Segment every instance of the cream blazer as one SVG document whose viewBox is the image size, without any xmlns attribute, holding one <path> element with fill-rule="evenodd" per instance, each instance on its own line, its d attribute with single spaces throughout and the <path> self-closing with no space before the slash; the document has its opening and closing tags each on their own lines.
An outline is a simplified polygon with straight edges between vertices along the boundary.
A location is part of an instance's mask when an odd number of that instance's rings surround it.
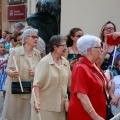
<svg viewBox="0 0 120 120">
<path fill-rule="evenodd" d="M 15 65 L 13 60 L 13 56 L 14 56 L 16 60 L 16 64 L 17 64 L 20 75 L 21 81 L 32 81 L 33 79 L 33 77 L 30 77 L 29 74 L 29 69 L 32 67 L 32 69 L 36 69 L 35 68 L 40 60 L 41 59 L 40 55 L 40 51 L 34 48 L 33 50 L 34 54 L 33 52 L 32 66 L 30 64 L 26 58 L 25 56 L 24 47 L 22 46 L 18 48 L 15 48 L 12 52 L 9 57 L 8 64 L 6 69 L 6 73 L 7 72 L 11 70 L 14 70 L 12 71 L 16 70 Z M 18 81 L 18 78 L 12 79 L 8 74 L 7 79 L 5 84 L 5 88 L 6 92 L 12 93 L 11 92 L 11 82 L 14 81 Z M 23 96 L 25 97 L 25 96 L 24 94 Z M 22 96 L 22 95 L 18 95 L 21 96 Z M 29 95 L 26 95 L 26 97 L 27 96 Z"/>
<path fill-rule="evenodd" d="M 41 60 L 36 68 L 35 72 L 34 81 L 33 85 L 35 86 L 39 86 L 40 94 L 40 109 L 50 111 L 60 112 L 64 110 L 65 110 L 65 103 L 68 98 L 67 93 L 67 87 L 71 86 L 70 85 L 70 80 L 71 76 L 70 75 L 71 71 L 70 70 L 70 66 L 68 60 L 67 61 L 64 57 L 60 57 L 62 58 L 62 63 L 61 68 L 56 64 L 51 55 L 51 53 L 48 54 L 48 55 L 41 59 Z"/>
</svg>

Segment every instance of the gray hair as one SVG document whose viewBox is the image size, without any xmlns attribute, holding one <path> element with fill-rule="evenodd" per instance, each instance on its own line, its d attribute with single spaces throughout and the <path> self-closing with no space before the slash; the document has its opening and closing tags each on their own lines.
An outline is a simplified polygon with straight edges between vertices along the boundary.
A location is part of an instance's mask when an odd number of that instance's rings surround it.
<svg viewBox="0 0 120 120">
<path fill-rule="evenodd" d="M 16 22 L 15 25 L 20 27 L 20 29 L 23 29 L 25 27 L 22 22 Z"/>
<path fill-rule="evenodd" d="M 66 41 L 67 39 L 64 37 L 60 35 L 55 35 L 53 36 L 52 36 L 49 42 L 50 48 L 50 52 L 53 52 L 54 50 L 54 46 L 53 48 L 54 45 L 59 46 L 60 45 L 62 41 Z"/>
<path fill-rule="evenodd" d="M 85 35 L 81 37 L 80 37 L 77 42 L 77 46 L 78 50 L 82 55 L 86 55 L 87 54 L 87 50 L 90 48 L 95 47 L 96 44 L 101 42 L 100 38 L 97 37 L 92 35 Z"/>
<path fill-rule="evenodd" d="M 22 37 L 22 44 L 25 44 L 25 38 L 29 36 L 33 33 L 34 33 L 38 34 L 38 30 L 33 28 L 29 28 L 31 29 L 27 29 L 23 32 Z"/>
</svg>

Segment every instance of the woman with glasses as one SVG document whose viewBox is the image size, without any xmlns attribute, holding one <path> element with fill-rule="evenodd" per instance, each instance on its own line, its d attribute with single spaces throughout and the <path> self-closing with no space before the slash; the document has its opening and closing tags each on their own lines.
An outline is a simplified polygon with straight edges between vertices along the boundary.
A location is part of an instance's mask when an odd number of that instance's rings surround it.
<svg viewBox="0 0 120 120">
<path fill-rule="evenodd" d="M 83 57 L 80 58 L 78 62 L 74 67 L 72 71 L 72 75 L 71 80 L 72 78 L 71 87 L 71 94 L 68 111 L 68 120 L 105 120 L 106 118 L 106 98 L 104 92 L 104 88 L 106 88 L 107 82 L 108 81 L 102 70 L 100 68 L 96 63 L 96 61 L 100 59 L 102 54 L 103 50 L 101 47 L 101 40 L 97 37 L 90 35 L 85 35 L 81 37 L 80 37 L 77 42 L 77 47 L 79 51 Z"/>
<path fill-rule="evenodd" d="M 71 68 L 73 67 L 79 57 L 81 57 L 81 56 L 77 48 L 76 44 L 78 39 L 82 36 L 83 36 L 83 32 L 82 29 L 78 28 L 72 28 L 67 36 L 67 44 L 68 50 L 66 54 L 67 58 L 70 62 Z"/>
<path fill-rule="evenodd" d="M 111 46 L 107 44 L 107 35 L 111 34 L 116 31 L 116 27 L 115 24 L 110 21 L 108 21 L 108 22 L 104 24 L 101 30 L 101 32 L 100 37 L 102 41 L 102 45 L 105 49 L 106 46 L 106 48 L 104 52 L 100 61 L 98 62 L 102 62 L 100 64 L 102 69 L 105 70 L 106 70 L 111 67 L 113 56 L 114 51 L 115 47 L 116 46 L 112 45 Z"/>
<path fill-rule="evenodd" d="M 21 46 L 17 48 L 12 51 L 9 57 L 7 68 L 6 70 L 7 74 L 7 78 L 5 86 L 6 94 L 5 100 L 4 103 L 2 115 L 0 120 L 30 120 L 31 112 L 31 104 L 30 106 L 31 93 L 32 92 L 28 91 L 28 95 L 27 93 L 21 94 L 21 89 L 19 93 L 19 90 L 18 92 L 16 87 L 15 91 L 12 86 L 12 82 L 18 82 L 19 84 L 19 76 L 21 80 L 21 82 L 24 82 L 31 83 L 31 85 L 29 85 L 29 89 L 31 88 L 32 89 L 34 73 L 34 71 L 37 65 L 40 60 L 40 53 L 37 49 L 33 48 L 37 45 L 38 35 L 37 37 L 38 30 L 31 28 L 33 29 L 28 29 L 23 32 L 22 37 L 22 46 Z M 23 93 L 25 90 L 26 89 L 23 89 Z M 18 71 L 16 68 L 17 65 Z M 13 59 L 14 57 L 15 59 L 15 60 Z M 14 95 L 13 93 L 14 91 Z M 17 62 L 14 62 L 15 61 Z"/>
<path fill-rule="evenodd" d="M 68 101 L 67 89 L 70 85 L 70 69 L 69 62 L 63 57 L 67 49 L 66 40 L 66 38 L 65 38 L 60 35 L 56 35 L 51 38 L 49 43 L 50 47 L 50 52 L 48 55 L 41 59 L 35 71 L 34 82 L 33 87 L 35 92 L 36 98 L 36 102 L 34 102 L 34 96 L 31 101 L 33 107 L 32 108 L 31 120 L 38 120 L 38 114 L 40 114 L 42 120 L 65 120 L 66 114 L 65 109 L 65 107 L 67 111 Z M 38 104 L 35 104 L 36 103 Z"/>
</svg>

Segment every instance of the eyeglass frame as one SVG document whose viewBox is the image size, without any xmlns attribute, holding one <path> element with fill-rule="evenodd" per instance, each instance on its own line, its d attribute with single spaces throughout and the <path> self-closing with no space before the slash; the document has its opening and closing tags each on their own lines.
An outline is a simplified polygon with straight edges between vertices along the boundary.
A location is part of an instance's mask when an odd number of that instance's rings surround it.
<svg viewBox="0 0 120 120">
<path fill-rule="evenodd" d="M 34 39 L 39 39 L 39 36 L 31 35 L 33 36 L 28 36 L 26 37 L 30 37 Z"/>
<path fill-rule="evenodd" d="M 94 48 L 103 49 L 101 45 L 100 47 L 91 47 Z"/>
<path fill-rule="evenodd" d="M 115 30 L 115 28 L 113 27 L 105 27 L 104 30 Z"/>
<path fill-rule="evenodd" d="M 65 48 L 67 48 L 67 45 L 57 45 L 55 44 L 57 47 L 62 46 Z"/>
</svg>

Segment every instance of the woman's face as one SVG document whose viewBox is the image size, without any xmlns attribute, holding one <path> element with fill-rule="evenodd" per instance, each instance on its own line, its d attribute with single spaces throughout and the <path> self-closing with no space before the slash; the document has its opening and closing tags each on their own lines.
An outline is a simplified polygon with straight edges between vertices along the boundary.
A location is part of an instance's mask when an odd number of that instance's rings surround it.
<svg viewBox="0 0 120 120">
<path fill-rule="evenodd" d="M 37 41 L 39 37 L 38 37 L 36 33 L 32 33 L 31 35 L 25 38 L 25 44 L 29 45 L 30 46 L 35 47 L 37 45 Z"/>
<path fill-rule="evenodd" d="M 74 40 L 72 41 L 76 43 L 78 39 L 82 36 L 83 36 L 83 32 L 82 31 L 78 31 L 73 35 L 75 36 L 71 36 L 71 39 Z"/>
<path fill-rule="evenodd" d="M 114 28 L 113 24 L 110 23 L 106 25 L 104 29 L 104 36 L 105 36 L 114 32 L 115 32 L 115 28 Z"/>
<path fill-rule="evenodd" d="M 16 41 L 17 39 L 17 44 L 22 45 L 22 38 L 20 34 L 18 37 L 17 35 Z"/>
<path fill-rule="evenodd" d="M 96 63 L 96 60 L 100 59 L 102 54 L 103 50 L 100 43 L 99 42 L 97 43 L 96 44 L 92 49 L 91 47 L 92 51 L 92 56 Z"/>
<path fill-rule="evenodd" d="M 61 56 L 64 56 L 66 52 L 67 48 L 66 41 L 63 40 L 59 45 L 55 47 L 54 51 L 57 51 L 55 52 Z"/>
<path fill-rule="evenodd" d="M 11 36 L 8 34 L 7 33 L 6 40 L 8 42 L 12 41 L 11 40 Z"/>
</svg>

